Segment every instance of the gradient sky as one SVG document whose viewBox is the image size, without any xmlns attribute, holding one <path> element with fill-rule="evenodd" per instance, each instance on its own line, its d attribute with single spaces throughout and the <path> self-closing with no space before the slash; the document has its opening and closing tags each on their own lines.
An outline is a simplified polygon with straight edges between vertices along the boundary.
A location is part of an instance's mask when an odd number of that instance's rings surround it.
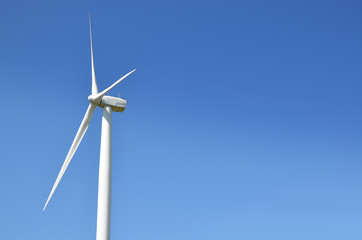
<svg viewBox="0 0 362 240">
<path fill-rule="evenodd" d="M 98 173 L 101 121 L 101 110 L 97 109 L 86 134 L 45 212 L 42 209 L 86 110 L 91 89 L 91 75 L 88 12 L 91 11 L 96 73 L 99 89 L 103 90 L 124 74 L 135 68 L 136 72 L 111 91 L 109 95 L 125 97 L 129 103 L 124 113 L 113 113 L 113 162 L 112 239 L 143 240 L 259 240 L 272 239 L 279 240 L 362 239 L 362 5 L 360 1 L 253 1 L 249 0 L 229 1 L 16 1 L 2 2 L 0 9 L 0 74 L 2 101 L 0 132 L 1 157 L 0 180 L 0 239 L 95 239 Z"/>
</svg>

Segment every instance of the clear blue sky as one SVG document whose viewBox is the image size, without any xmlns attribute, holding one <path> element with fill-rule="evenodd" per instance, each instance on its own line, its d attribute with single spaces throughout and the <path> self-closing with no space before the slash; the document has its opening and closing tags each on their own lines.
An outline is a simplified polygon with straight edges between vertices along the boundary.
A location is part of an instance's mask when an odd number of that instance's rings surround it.
<svg viewBox="0 0 362 240">
<path fill-rule="evenodd" d="M 2 2 L 0 10 L 0 74 L 2 101 L 0 132 L 1 156 L 0 181 L 0 239 L 95 239 L 98 169 L 101 122 L 101 110 L 97 109 L 86 134 L 45 212 L 42 209 L 86 110 L 91 89 L 91 75 L 88 12 L 92 15 L 96 73 L 100 91 L 134 68 L 138 69 L 135 73 L 111 91 L 110 95 L 120 95 L 129 101 L 125 113 L 113 113 L 113 178 L 112 239 L 147 240 L 259 240 L 272 239 L 279 240 L 362 239 L 362 5 L 360 1 L 137 1 L 20 1 Z"/>
</svg>

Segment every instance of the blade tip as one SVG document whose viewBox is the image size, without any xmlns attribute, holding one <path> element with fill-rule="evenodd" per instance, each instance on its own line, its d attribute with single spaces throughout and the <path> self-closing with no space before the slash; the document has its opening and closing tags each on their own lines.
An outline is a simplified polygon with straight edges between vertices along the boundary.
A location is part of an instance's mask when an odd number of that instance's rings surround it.
<svg viewBox="0 0 362 240">
<path fill-rule="evenodd" d="M 46 202 L 43 208 L 43 212 L 44 212 L 49 202 L 52 195 L 52 193 L 51 193 Z"/>
</svg>

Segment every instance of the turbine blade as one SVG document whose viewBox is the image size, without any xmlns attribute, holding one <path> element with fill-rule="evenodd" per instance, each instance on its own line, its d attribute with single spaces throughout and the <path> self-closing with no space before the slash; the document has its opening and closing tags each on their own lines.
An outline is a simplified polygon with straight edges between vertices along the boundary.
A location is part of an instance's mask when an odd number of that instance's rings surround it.
<svg viewBox="0 0 362 240">
<path fill-rule="evenodd" d="M 92 73 L 92 94 L 96 94 L 98 93 L 98 89 L 96 81 L 95 71 L 94 62 L 93 49 L 92 38 L 91 23 L 90 12 L 89 15 L 89 19 L 90 35 L 91 52 L 91 57 Z"/>
<path fill-rule="evenodd" d="M 59 183 L 71 160 L 81 141 L 88 127 L 93 113 L 96 107 L 95 105 L 91 104 L 90 104 L 88 108 L 80 126 L 77 133 L 64 162 L 53 187 L 48 198 L 44 207 L 43 210 L 44 211 L 47 205 L 53 194 Z"/>
<path fill-rule="evenodd" d="M 97 99 L 101 98 L 109 91 L 115 86 L 123 80 L 132 73 L 137 69 L 135 69 L 133 70 L 122 77 L 114 83 L 109 87 L 100 93 L 98 94 Z"/>
</svg>

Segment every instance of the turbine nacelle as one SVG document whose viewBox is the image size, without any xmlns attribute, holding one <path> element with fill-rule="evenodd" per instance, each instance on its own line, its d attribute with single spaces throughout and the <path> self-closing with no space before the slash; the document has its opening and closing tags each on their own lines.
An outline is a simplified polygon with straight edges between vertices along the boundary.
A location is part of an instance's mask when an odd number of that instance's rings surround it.
<svg viewBox="0 0 362 240">
<path fill-rule="evenodd" d="M 93 104 L 102 108 L 107 105 L 112 107 L 112 111 L 118 112 L 122 112 L 125 110 L 127 102 L 125 99 L 116 97 L 108 96 L 99 97 L 98 94 L 93 94 L 88 97 L 88 99 L 92 105 Z"/>
</svg>

